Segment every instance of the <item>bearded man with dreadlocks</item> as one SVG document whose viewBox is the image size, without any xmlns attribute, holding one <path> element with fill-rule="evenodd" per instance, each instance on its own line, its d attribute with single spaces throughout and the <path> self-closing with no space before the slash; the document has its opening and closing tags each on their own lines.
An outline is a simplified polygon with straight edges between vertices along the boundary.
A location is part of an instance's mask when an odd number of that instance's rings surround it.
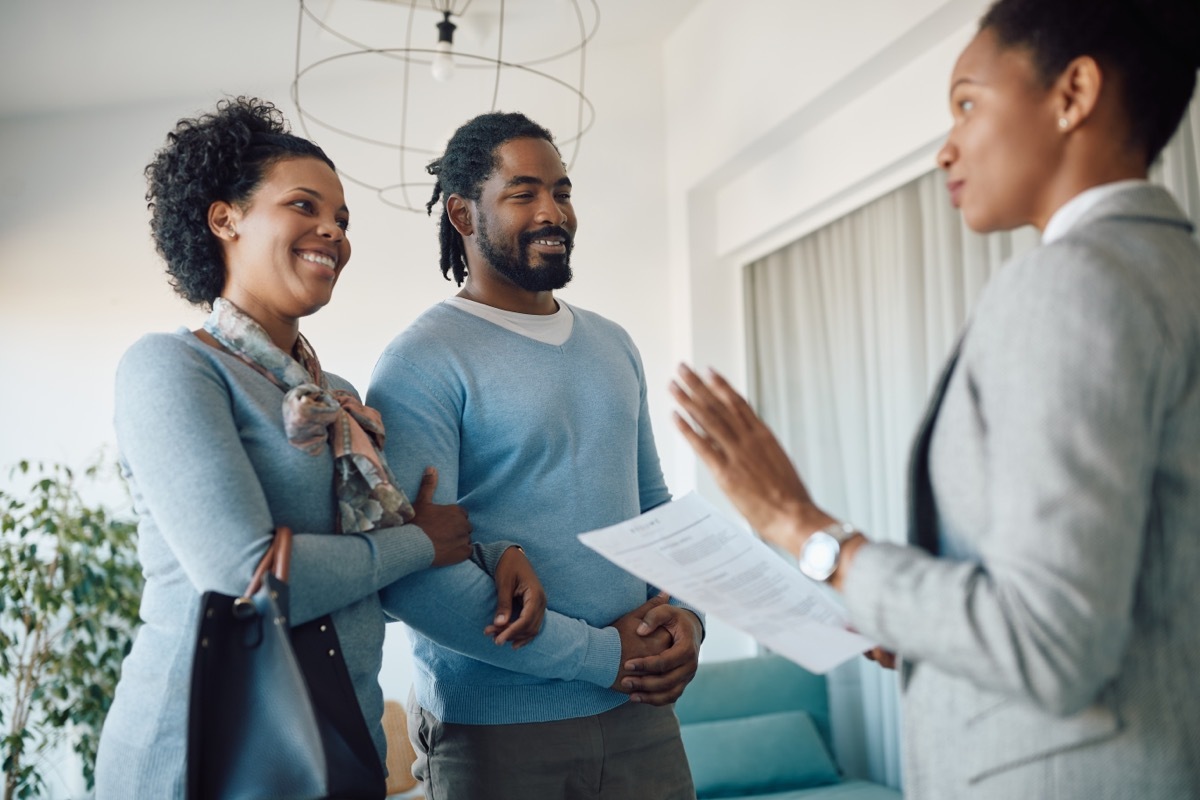
<svg viewBox="0 0 1200 800">
<path fill-rule="evenodd" d="M 507 623 L 493 614 L 497 597 L 490 578 L 472 563 L 415 573 L 383 591 L 384 609 L 405 610 L 417 671 L 408 724 L 427 798 L 572 799 L 648 797 L 665 800 L 695 796 L 672 705 L 695 673 L 703 626 L 699 613 L 673 601 L 583 546 L 576 534 L 621 522 L 669 500 L 650 426 L 645 379 L 639 353 L 627 333 L 615 323 L 553 297 L 571 278 L 570 258 L 577 226 L 570 181 L 550 132 L 520 114 L 488 113 L 461 126 L 428 171 L 438 179 L 428 209 L 440 203 L 441 273 L 462 289 L 426 312 L 388 346 L 374 370 L 367 402 L 381 412 L 389 431 L 386 456 L 392 464 L 439 464 L 438 503 L 459 503 L 469 513 L 477 542 L 504 539 L 520 543 L 538 572 L 549 602 L 542 630 L 533 640 L 499 648 L 482 632 Z M 409 599 L 420 596 L 422 609 L 441 608 L 414 617 Z"/>
</svg>

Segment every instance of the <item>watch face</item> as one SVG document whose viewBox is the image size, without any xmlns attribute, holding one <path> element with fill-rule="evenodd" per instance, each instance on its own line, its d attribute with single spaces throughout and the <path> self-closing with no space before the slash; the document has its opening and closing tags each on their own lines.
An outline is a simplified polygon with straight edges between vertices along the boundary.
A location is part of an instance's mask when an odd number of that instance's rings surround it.
<svg viewBox="0 0 1200 800">
<path fill-rule="evenodd" d="M 800 568 L 803 573 L 814 580 L 826 580 L 834 570 L 837 564 L 840 551 L 840 546 L 836 539 L 823 531 L 818 531 L 810 536 L 804 545 L 800 560 Z"/>
</svg>

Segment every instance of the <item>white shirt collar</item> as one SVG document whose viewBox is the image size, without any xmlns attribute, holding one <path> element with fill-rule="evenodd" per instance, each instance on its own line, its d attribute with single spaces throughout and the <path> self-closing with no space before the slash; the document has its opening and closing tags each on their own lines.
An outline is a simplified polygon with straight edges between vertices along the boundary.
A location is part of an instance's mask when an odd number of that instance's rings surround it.
<svg viewBox="0 0 1200 800">
<path fill-rule="evenodd" d="M 461 297 L 452 296 L 445 299 L 444 303 L 491 322 L 506 329 L 544 343 L 556 346 L 564 344 L 570 337 L 573 327 L 574 314 L 571 309 L 563 300 L 555 298 L 559 308 L 555 313 L 547 315 L 533 315 L 504 310 Z"/>
<path fill-rule="evenodd" d="M 1148 181 L 1141 179 L 1127 179 L 1093 187 L 1081 192 L 1059 208 L 1052 216 L 1043 231 L 1042 244 L 1048 244 L 1066 235 L 1086 213 L 1102 201 L 1120 192 L 1136 187 L 1147 185 Z"/>
</svg>

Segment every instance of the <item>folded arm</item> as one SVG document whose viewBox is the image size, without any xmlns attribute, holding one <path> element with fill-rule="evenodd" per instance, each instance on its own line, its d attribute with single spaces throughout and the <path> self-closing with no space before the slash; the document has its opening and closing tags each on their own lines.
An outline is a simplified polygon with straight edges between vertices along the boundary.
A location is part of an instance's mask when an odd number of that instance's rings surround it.
<svg viewBox="0 0 1200 800">
<path fill-rule="evenodd" d="M 123 459 L 136 484 L 142 513 L 148 513 L 197 593 L 214 590 L 233 595 L 244 591 L 278 524 L 289 524 L 290 520 L 273 518 L 263 486 L 243 443 L 232 407 L 232 390 L 218 369 L 208 359 L 176 337 L 160 336 L 144 339 L 132 347 L 119 366 L 116 382 L 115 422 Z M 413 526 L 380 530 L 369 534 L 334 536 L 332 513 L 328 529 L 314 532 L 295 531 L 290 581 L 293 622 L 300 623 L 355 602 L 407 574 L 430 566 L 434 551 L 429 539 Z"/>
<path fill-rule="evenodd" d="M 494 624 L 497 594 L 493 579 L 475 563 L 467 562 L 449 568 L 406 576 L 381 592 L 385 612 L 443 647 L 495 666 L 545 678 L 586 681 L 608 687 L 616 678 L 621 652 L 619 635 L 614 628 L 596 628 L 581 620 L 547 610 L 540 633 L 521 648 L 499 647 L 483 631 Z M 455 397 L 403 358 L 386 352 L 375 368 L 367 403 L 380 412 L 388 429 L 386 457 L 401 486 L 408 488 L 415 467 L 428 464 L 438 468 L 441 478 L 435 498 L 440 503 L 457 503 L 461 412 Z"/>
</svg>

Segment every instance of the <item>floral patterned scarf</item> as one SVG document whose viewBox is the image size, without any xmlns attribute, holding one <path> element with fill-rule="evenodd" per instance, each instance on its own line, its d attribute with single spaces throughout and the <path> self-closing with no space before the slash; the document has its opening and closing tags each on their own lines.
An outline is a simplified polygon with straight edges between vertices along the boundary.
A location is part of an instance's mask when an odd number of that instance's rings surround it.
<svg viewBox="0 0 1200 800">
<path fill-rule="evenodd" d="M 219 297 L 203 327 L 222 345 L 285 392 L 282 406 L 285 431 L 291 444 L 315 457 L 332 447 L 334 458 L 334 487 L 339 507 L 337 526 L 339 532 L 360 532 L 401 525 L 411 520 L 415 513 L 407 497 L 395 482 L 383 456 L 384 428 L 378 412 L 362 404 L 351 392 L 330 389 L 313 349 L 302 335 L 298 337 L 292 356 L 277 348 L 260 325 L 231 302 Z"/>
</svg>

